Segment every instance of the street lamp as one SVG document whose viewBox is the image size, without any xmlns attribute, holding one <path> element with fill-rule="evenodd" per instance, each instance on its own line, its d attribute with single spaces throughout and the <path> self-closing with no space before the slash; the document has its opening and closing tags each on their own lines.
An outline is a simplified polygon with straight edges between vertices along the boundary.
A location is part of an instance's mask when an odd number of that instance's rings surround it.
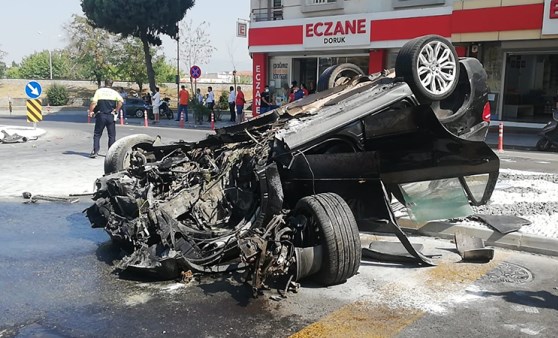
<svg viewBox="0 0 558 338">
<path fill-rule="evenodd" d="M 52 59 L 52 53 L 49 47 L 48 51 L 49 55 L 49 66 L 50 80 L 54 79 L 53 78 L 53 74 Z M 42 32 L 40 31 L 36 32 L 40 35 L 42 35 Z M 57 36 L 60 37 L 60 35 Z"/>
</svg>

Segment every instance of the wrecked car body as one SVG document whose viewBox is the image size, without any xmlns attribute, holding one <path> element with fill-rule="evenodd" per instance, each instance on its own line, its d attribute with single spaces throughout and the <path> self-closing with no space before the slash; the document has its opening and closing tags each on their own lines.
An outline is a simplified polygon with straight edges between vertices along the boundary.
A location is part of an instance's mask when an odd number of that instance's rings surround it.
<svg viewBox="0 0 558 338">
<path fill-rule="evenodd" d="M 424 36 L 410 41 L 399 53 L 395 70 L 369 75 L 341 76 L 337 79 L 326 78 L 334 86 L 241 124 L 220 129 L 202 141 L 191 143 L 183 141 L 167 144 L 146 135 L 134 135 L 118 140 L 110 150 L 105 161 L 105 175 L 96 181 L 95 204 L 86 210 L 93 227 L 103 228 L 128 254 L 119 264 L 120 269 L 131 272 L 140 272 L 164 279 L 177 278 L 182 271 L 219 272 L 246 269 L 255 292 L 263 287 L 269 277 L 288 276 L 288 283 L 310 276 L 323 285 L 340 284 L 357 273 L 362 253 L 359 234 L 360 230 L 374 230 L 378 225 L 389 226 L 410 254 L 425 265 L 433 262 L 415 250 L 397 224 L 390 202 L 394 196 L 411 210 L 435 217 L 436 205 L 421 205 L 424 196 L 414 196 L 409 184 L 426 183 L 428 195 L 441 191 L 438 200 L 444 200 L 444 181 L 455 182 L 462 197 L 469 205 L 485 204 L 492 194 L 499 170 L 499 159 L 484 142 L 489 123 L 486 117 L 487 97 L 486 74 L 477 59 L 458 58 L 449 41 L 437 36 Z"/>
</svg>

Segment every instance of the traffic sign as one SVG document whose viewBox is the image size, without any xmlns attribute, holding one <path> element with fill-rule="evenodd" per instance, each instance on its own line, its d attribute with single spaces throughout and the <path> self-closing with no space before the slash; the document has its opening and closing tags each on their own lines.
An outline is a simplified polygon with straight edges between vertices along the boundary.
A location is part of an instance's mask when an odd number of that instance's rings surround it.
<svg viewBox="0 0 558 338">
<path fill-rule="evenodd" d="M 35 123 L 43 120 L 42 113 L 42 107 L 41 100 L 39 99 L 31 99 L 26 101 L 27 111 L 27 121 L 30 122 L 35 122 Z"/>
<path fill-rule="evenodd" d="M 201 75 L 201 68 L 199 66 L 195 65 L 190 68 L 190 74 L 192 78 L 196 79 L 200 77 Z"/>
<path fill-rule="evenodd" d="M 31 82 L 28 82 L 25 88 L 25 91 L 27 95 L 30 99 L 34 99 L 38 98 L 41 94 L 42 92 L 42 88 L 40 84 L 38 82 L 34 81 L 29 81 Z"/>
</svg>

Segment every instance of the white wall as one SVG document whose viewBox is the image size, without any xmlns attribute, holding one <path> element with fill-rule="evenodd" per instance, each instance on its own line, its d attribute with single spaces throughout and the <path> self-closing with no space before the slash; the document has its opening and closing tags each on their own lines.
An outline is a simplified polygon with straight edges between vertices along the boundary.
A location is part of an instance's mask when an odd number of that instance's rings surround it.
<svg viewBox="0 0 558 338">
<path fill-rule="evenodd" d="M 343 9 L 310 12 L 302 13 L 302 4 L 307 0 L 283 0 L 283 19 L 287 20 L 314 17 L 320 17 L 334 15 L 369 13 L 388 12 L 393 11 L 393 4 L 392 0 L 345 0 L 343 3 Z M 263 8 L 267 8 L 269 3 L 268 0 L 251 0 L 251 9 Z M 455 0 L 446 0 L 445 4 L 437 5 L 438 6 L 452 5 Z M 424 6 L 418 6 L 414 8 L 419 8 Z M 408 8 L 400 8 L 403 9 L 410 9 Z"/>
</svg>

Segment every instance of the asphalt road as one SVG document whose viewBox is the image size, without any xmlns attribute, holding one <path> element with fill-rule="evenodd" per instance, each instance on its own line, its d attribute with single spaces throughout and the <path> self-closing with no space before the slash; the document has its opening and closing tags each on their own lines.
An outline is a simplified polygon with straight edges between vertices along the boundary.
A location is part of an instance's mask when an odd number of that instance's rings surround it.
<svg viewBox="0 0 558 338">
<path fill-rule="evenodd" d="M 273 289 L 254 300 L 240 273 L 199 277 L 188 283 L 174 281 L 154 282 L 120 279 L 114 272 L 114 263 L 121 255 L 111 244 L 103 230 L 91 229 L 82 212 L 92 202 L 85 196 L 76 204 L 45 202 L 22 204 L 21 191 L 50 195 L 77 194 L 91 191 L 94 179 L 102 174 L 103 158 L 88 159 L 93 125 L 84 124 L 82 112 L 52 114 L 41 126 L 49 132 L 37 141 L 18 144 L 0 144 L 0 279 L 0 337 L 99 337 L 157 336 L 222 337 L 312 337 L 325 336 L 340 337 L 393 336 L 410 337 L 487 337 L 557 337 L 558 333 L 555 323 L 558 307 L 558 261 L 554 258 L 498 249 L 494 260 L 486 264 L 461 263 L 452 242 L 418 236 L 412 241 L 425 245 L 424 253 L 435 256 L 438 265 L 434 267 L 363 261 L 358 275 L 341 285 L 325 288 L 306 281 L 297 294 L 291 293 L 286 299 L 274 300 L 278 293 Z M 502 167 L 520 170 L 547 171 L 556 170 L 556 154 L 505 152 L 502 156 Z M 138 132 L 162 136 L 164 140 L 196 140 L 205 136 L 207 130 L 118 126 L 118 137 Z M 22 118 L 10 119 L 0 118 L 0 124 L 27 124 Z M 379 239 L 373 235 L 361 234 L 364 243 Z"/>
</svg>

